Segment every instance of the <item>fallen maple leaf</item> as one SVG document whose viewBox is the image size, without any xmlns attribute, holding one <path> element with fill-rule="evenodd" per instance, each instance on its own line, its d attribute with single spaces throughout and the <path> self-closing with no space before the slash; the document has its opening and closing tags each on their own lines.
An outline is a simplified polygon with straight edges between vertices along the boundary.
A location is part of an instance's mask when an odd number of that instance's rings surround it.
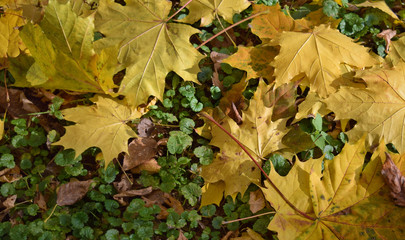
<svg viewBox="0 0 405 240">
<path fill-rule="evenodd" d="M 22 11 L 18 10 L 6 9 L 0 18 L 0 58 L 17 57 L 20 53 L 20 47 L 18 43 L 22 41 L 19 35 L 19 28 L 25 24 L 24 20 L 22 16 Z"/>
<path fill-rule="evenodd" d="M 405 36 L 402 36 L 396 41 L 391 42 L 390 51 L 387 56 L 386 58 L 390 60 L 391 61 L 393 66 L 397 65 L 399 62 L 404 61 L 405 61 Z"/>
<path fill-rule="evenodd" d="M 227 22 L 232 23 L 233 18 L 234 14 L 241 12 L 250 6 L 250 2 L 247 0 L 193 0 L 186 6 L 189 10 L 189 14 L 185 18 L 180 21 L 192 24 L 199 20 L 201 20 L 200 26 L 206 26 L 212 23 L 213 19 L 222 16 Z M 186 4 L 190 0 L 181 0 L 182 5 Z"/>
<path fill-rule="evenodd" d="M 174 71 L 185 80 L 198 82 L 196 78 L 198 71 L 198 63 L 203 57 L 192 45 L 188 40 L 192 35 L 198 32 L 198 30 L 188 25 L 176 23 L 168 23 L 169 19 L 168 15 L 172 5 L 171 1 L 161 0 L 148 1 L 142 0 L 127 0 L 125 7 L 111 0 L 101 0 L 98 7 L 95 22 L 96 30 L 102 33 L 105 37 L 95 42 L 96 48 L 101 49 L 113 46 L 119 45 L 118 61 L 127 67 L 126 74 L 120 86 L 119 93 L 127 96 L 128 102 L 135 106 L 144 103 L 151 94 L 162 100 L 165 86 L 165 77 L 170 71 Z"/>
<path fill-rule="evenodd" d="M 269 46 L 265 44 L 253 47 L 247 47 L 239 46 L 237 52 L 226 59 L 222 62 L 229 64 L 235 68 L 238 68 L 247 72 L 247 79 L 263 77 L 264 78 L 271 82 L 274 80 L 273 74 L 275 69 L 269 64 L 274 58 L 278 53 L 277 47 Z"/>
<path fill-rule="evenodd" d="M 261 80 L 254 96 L 250 101 L 249 107 L 242 115 L 243 124 L 237 125 L 229 116 L 222 120 L 220 124 L 247 148 L 249 152 L 253 153 L 258 162 L 269 154 L 286 147 L 280 142 L 286 131 L 285 123 L 287 119 L 280 119 L 276 121 L 271 121 L 273 108 L 267 108 L 264 104 L 263 99 L 269 92 L 271 86 L 267 85 Z M 203 177 L 206 183 L 205 192 L 210 193 L 209 187 L 213 187 L 218 190 L 215 194 L 222 196 L 223 193 L 235 197 L 238 192 L 243 194 L 251 182 L 257 182 L 260 178 L 260 174 L 259 170 L 245 152 L 222 130 L 215 124 L 212 128 L 212 138 L 210 144 L 218 147 L 222 150 L 216 156 L 213 162 L 209 165 L 202 168 L 201 176 Z M 209 200 L 204 199 L 207 195 L 203 192 L 203 202 L 209 202 Z M 220 192 L 217 187 L 223 187 Z M 207 183 L 213 184 L 215 185 L 207 185 Z"/>
<path fill-rule="evenodd" d="M 369 7 L 376 8 L 386 13 L 393 18 L 397 20 L 399 20 L 398 16 L 395 14 L 387 4 L 385 1 L 368 1 L 368 0 L 359 4 L 356 4 L 357 7 Z"/>
<path fill-rule="evenodd" d="M 386 142 L 393 143 L 400 153 L 405 153 L 405 143 L 403 140 L 405 136 L 405 132 L 403 129 L 403 121 L 405 114 L 405 94 L 403 88 L 405 81 L 404 73 L 405 69 L 405 62 L 399 62 L 394 68 L 390 69 L 377 67 L 372 69 L 358 72 L 355 76 L 363 79 L 367 85 L 367 88 L 342 87 L 339 91 L 324 100 L 328 109 L 332 110 L 336 115 L 336 119 L 355 119 L 357 122 L 353 129 L 347 132 L 351 142 L 357 141 L 364 133 L 368 133 L 368 140 L 369 144 L 374 144 L 382 139 Z"/>
<path fill-rule="evenodd" d="M 330 111 L 326 109 L 326 104 L 321 101 L 320 100 L 319 96 L 314 92 L 310 92 L 302 103 L 298 105 L 298 111 L 296 115 L 295 116 L 295 121 L 293 122 L 298 122 L 298 121 L 311 116 L 316 116 L 317 112 L 323 116 L 329 113 Z"/>
<path fill-rule="evenodd" d="M 62 145 L 66 149 L 71 148 L 75 150 L 76 157 L 88 148 L 95 146 L 100 148 L 103 154 L 105 162 L 105 168 L 116 157 L 122 152 L 128 153 L 128 139 L 136 136 L 136 134 L 126 123 L 142 116 L 134 107 L 130 107 L 121 104 L 111 99 L 97 95 L 94 101 L 96 105 L 90 106 L 83 106 L 74 108 L 66 109 L 62 111 L 65 119 L 76 123 L 75 125 L 67 126 L 65 135 L 57 142 L 53 145 Z"/>
<path fill-rule="evenodd" d="M 270 230 L 278 232 L 278 239 L 367 239 L 376 236 L 386 239 L 403 239 L 405 235 L 403 228 L 405 224 L 405 209 L 393 205 L 389 196 L 389 189 L 385 186 L 384 181 L 380 173 L 382 167 L 381 158 L 384 158 L 385 144 L 381 144 L 364 168 L 364 161 L 366 152 L 365 145 L 365 137 L 354 144 L 346 144 L 341 153 L 332 160 L 320 159 L 311 159 L 305 162 L 296 161 L 289 173 L 286 177 L 280 177 L 272 167 L 269 177 L 280 192 L 278 191 L 266 181 L 266 188 L 262 188 L 264 195 L 276 212 L 269 226 Z"/>
<path fill-rule="evenodd" d="M 16 59 L 10 59 L 10 71 L 16 79 L 15 86 L 24 87 L 41 87 L 49 89 L 62 89 L 83 92 L 94 92 L 115 95 L 112 89 L 116 87 L 112 79 L 117 63 L 116 59 L 110 57 L 110 54 L 116 54 L 117 48 L 112 48 L 106 49 L 95 56 L 92 45 L 94 28 L 93 17 L 92 15 L 85 18 L 79 17 L 71 10 L 70 1 L 64 4 L 60 3 L 56 0 L 50 0 L 45 16 L 39 25 L 27 24 L 20 33 L 20 36 L 29 50 L 30 55 L 21 55 Z"/>
<path fill-rule="evenodd" d="M 316 91 L 321 98 L 324 98 L 337 90 L 330 84 L 341 75 L 340 64 L 345 63 L 359 68 L 375 65 L 378 61 L 369 54 L 366 48 L 353 42 L 352 39 L 329 27 L 324 25 L 320 25 L 310 32 L 284 32 L 274 39 L 271 43 L 273 45 L 280 45 L 280 52 L 271 64 L 275 69 L 276 87 L 289 82 L 296 76 L 304 72 L 309 79 L 311 91 Z"/>
<path fill-rule="evenodd" d="M 284 31 L 299 31 L 307 29 L 307 25 L 306 20 L 295 20 L 291 17 L 282 12 L 279 4 L 272 6 L 267 6 L 260 4 L 253 6 L 253 11 L 252 15 L 261 12 L 266 13 L 254 18 L 251 23 L 252 31 L 255 34 L 265 41 L 272 39 L 277 36 Z"/>
<path fill-rule="evenodd" d="M 64 184 L 61 185 L 57 194 L 57 205 L 62 206 L 72 205 L 83 198 L 87 193 L 89 189 L 90 185 L 93 181 L 94 180 L 89 180 L 85 181 L 75 181 Z"/>
</svg>

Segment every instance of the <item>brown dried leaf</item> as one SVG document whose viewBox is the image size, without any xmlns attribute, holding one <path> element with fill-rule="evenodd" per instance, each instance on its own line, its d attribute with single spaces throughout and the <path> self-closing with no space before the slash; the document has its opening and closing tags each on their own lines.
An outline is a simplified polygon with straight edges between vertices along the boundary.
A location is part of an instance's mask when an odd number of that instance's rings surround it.
<svg viewBox="0 0 405 240">
<path fill-rule="evenodd" d="M 146 204 L 144 206 L 149 207 L 155 204 L 159 206 L 161 210 L 161 211 L 156 217 L 159 219 L 166 219 L 169 214 L 167 211 L 167 208 L 173 208 L 176 213 L 180 214 L 184 212 L 184 208 L 182 206 L 181 202 L 180 202 L 169 194 L 159 190 L 153 192 L 149 195 L 146 197 L 142 197 Z"/>
<path fill-rule="evenodd" d="M 154 139 L 150 138 L 137 138 L 139 139 L 135 139 L 129 144 L 128 149 L 129 154 L 126 154 L 124 158 L 123 166 L 123 170 L 125 171 L 134 168 L 151 159 L 156 155 L 157 149 L 157 143 Z"/>
<path fill-rule="evenodd" d="M 4 207 L 5 206 L 8 209 L 13 208 L 15 204 L 16 198 L 17 200 L 17 195 L 13 195 L 11 196 L 10 196 L 2 203 Z"/>
<path fill-rule="evenodd" d="M 138 136 L 143 138 L 151 136 L 152 132 L 155 130 L 155 126 L 153 122 L 148 118 L 142 118 L 140 122 L 137 127 L 138 132 Z"/>
<path fill-rule="evenodd" d="M 119 193 L 127 191 L 131 189 L 132 187 L 132 185 L 131 180 L 133 183 L 133 178 L 131 174 L 128 175 L 128 177 L 124 174 L 122 174 L 119 182 L 113 182 L 113 184 L 115 188 Z M 127 178 L 129 177 L 130 179 Z"/>
<path fill-rule="evenodd" d="M 152 187 L 150 187 L 146 188 L 137 190 L 130 190 L 117 194 L 116 194 L 112 197 L 116 200 L 120 198 L 127 197 L 141 196 L 146 195 L 152 192 Z"/>
<path fill-rule="evenodd" d="M 259 189 L 253 192 L 250 192 L 250 197 L 249 201 L 250 209 L 252 213 L 255 213 L 261 210 L 265 207 L 265 200 L 262 191 Z"/>
<path fill-rule="evenodd" d="M 176 213 L 180 214 L 184 212 L 184 208 L 183 208 L 181 203 L 176 199 L 169 194 L 168 193 L 164 193 L 165 200 L 164 202 L 172 208 L 173 208 Z"/>
<path fill-rule="evenodd" d="M 135 168 L 131 169 L 131 172 L 137 174 L 143 172 L 141 171 L 146 171 L 151 174 L 159 172 L 161 167 L 157 162 L 155 159 L 151 159 L 145 162 L 144 162 L 140 165 Z"/>
<path fill-rule="evenodd" d="M 178 236 L 177 240 L 186 240 L 189 239 L 184 236 L 186 235 L 184 235 L 182 230 L 180 230 L 179 234 L 179 238 Z"/>
<path fill-rule="evenodd" d="M 17 166 L 13 167 L 15 168 L 9 169 L 5 169 L 1 171 L 0 172 L 0 182 L 6 182 L 11 183 L 18 180 L 22 178 L 22 176 L 20 173 L 20 168 Z"/>
<path fill-rule="evenodd" d="M 32 102 L 28 100 L 23 92 L 23 91 L 16 89 L 10 89 L 6 90 L 6 88 L 2 87 L 0 87 L 0 108 L 4 110 L 8 108 L 8 115 L 14 118 L 16 118 L 27 117 L 27 113 L 41 112 L 40 111 L 40 109 L 35 106 Z"/>
<path fill-rule="evenodd" d="M 64 184 L 60 187 L 58 192 L 57 195 L 57 205 L 62 206 L 72 205 L 83 198 L 85 196 L 89 189 L 90 184 L 94 181 L 92 180 L 89 180 L 85 181 L 77 181 L 71 182 Z"/>
<path fill-rule="evenodd" d="M 401 173 L 399 169 L 394 163 L 391 158 L 391 156 L 387 153 L 385 153 L 386 157 L 385 163 L 384 163 L 382 168 L 381 173 L 386 183 L 390 189 L 391 190 L 390 195 L 393 199 L 396 205 L 400 206 L 405 207 L 405 178 Z"/>
<path fill-rule="evenodd" d="M 388 55 L 389 51 L 389 48 L 391 43 L 391 39 L 395 36 L 396 36 L 396 30 L 388 29 L 384 30 L 381 33 L 377 34 L 377 37 L 382 38 L 384 39 L 386 43 L 386 47 L 385 51 Z"/>
<path fill-rule="evenodd" d="M 212 53 L 211 51 L 210 57 L 214 64 L 214 71 L 212 79 L 213 85 L 218 87 L 222 90 L 220 91 L 224 91 L 224 88 L 222 83 L 219 79 L 219 75 L 218 71 L 220 68 L 222 61 L 228 57 L 229 57 L 229 55 L 213 51 Z"/>
<path fill-rule="evenodd" d="M 47 210 L 47 207 L 45 198 L 41 192 L 38 192 L 34 199 L 34 204 L 37 204 L 38 205 L 40 209 L 45 210 Z"/>
</svg>

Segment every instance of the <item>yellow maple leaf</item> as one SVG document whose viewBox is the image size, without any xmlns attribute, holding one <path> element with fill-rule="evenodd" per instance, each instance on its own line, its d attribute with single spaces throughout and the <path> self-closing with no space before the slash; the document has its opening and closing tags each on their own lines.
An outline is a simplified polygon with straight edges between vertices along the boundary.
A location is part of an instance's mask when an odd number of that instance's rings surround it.
<svg viewBox="0 0 405 240">
<path fill-rule="evenodd" d="M 197 82 L 196 76 L 199 71 L 198 66 L 198 62 L 202 59 L 202 55 L 195 49 L 189 41 L 190 36 L 198 32 L 198 30 L 187 25 L 176 23 L 168 23 L 168 15 L 171 8 L 171 2 L 164 0 L 147 1 L 145 0 L 132 0 L 126 1 L 126 6 L 123 6 L 111 0 L 101 0 L 97 12 L 95 20 L 96 30 L 102 33 L 105 37 L 95 42 L 95 46 L 99 49 L 119 45 L 118 60 L 127 67 L 126 74 L 120 86 L 119 93 L 127 96 L 128 101 L 134 105 L 138 105 L 146 101 L 151 94 L 162 100 L 165 86 L 165 76 L 171 71 L 175 72 L 187 81 L 193 81 Z"/>
<path fill-rule="evenodd" d="M 305 73 L 309 79 L 311 91 L 316 91 L 321 98 L 325 98 L 330 94 L 336 91 L 335 87 L 331 85 L 334 80 L 340 77 L 341 73 L 340 68 L 340 63 L 345 63 L 359 68 L 375 65 L 378 61 L 369 54 L 366 48 L 353 42 L 352 39 L 325 25 L 320 25 L 310 32 L 283 32 L 270 43 L 273 45 L 280 45 L 281 49 L 279 54 L 271 64 L 275 68 L 276 86 L 290 82 L 293 78 L 301 73 Z"/>
<path fill-rule="evenodd" d="M 19 34 L 30 52 L 30 56 L 24 55 L 16 59 L 10 59 L 10 71 L 16 79 L 15 86 L 24 87 L 41 87 L 49 89 L 62 89 L 83 92 L 92 92 L 103 93 L 114 95 L 113 88 L 116 87 L 112 79 L 117 63 L 116 59 L 106 56 L 117 53 L 117 49 L 112 48 L 104 50 L 97 55 L 95 54 L 92 46 L 94 26 L 93 21 L 93 16 L 89 16 L 84 18 L 78 16 L 72 11 L 70 2 L 63 4 L 55 0 L 50 0 L 44 18 L 39 25 L 27 24 Z"/>
<path fill-rule="evenodd" d="M 243 124 L 237 125 L 231 118 L 227 117 L 221 121 L 221 125 L 245 146 L 249 152 L 253 154 L 257 161 L 261 161 L 265 157 L 271 153 L 284 147 L 281 140 L 286 131 L 285 123 L 287 119 L 280 119 L 273 122 L 271 119 L 273 112 L 273 108 L 266 107 L 263 100 L 269 92 L 271 87 L 266 85 L 262 80 L 254 96 L 250 101 L 249 108 L 243 112 L 242 118 Z M 223 182 L 222 191 L 215 193 L 221 196 L 223 193 L 235 197 L 240 191 L 243 195 L 250 183 L 255 182 L 257 183 L 260 179 L 260 171 L 244 151 L 223 131 L 218 127 L 214 125 L 212 128 L 212 138 L 210 144 L 219 147 L 221 151 L 210 165 L 203 167 L 201 175 L 204 179 L 206 183 L 214 183 Z M 218 188 L 219 184 L 214 186 Z"/>
<path fill-rule="evenodd" d="M 24 20 L 22 16 L 22 10 L 18 10 L 6 9 L 4 13 L 0 18 L 0 58 L 17 57 L 20 53 L 20 49 L 22 40 L 19 36 L 19 28 L 25 24 Z"/>
<path fill-rule="evenodd" d="M 284 31 L 301 31 L 308 28 L 308 24 L 305 19 L 299 20 L 295 20 L 291 17 L 282 12 L 279 4 L 272 6 L 266 6 L 261 4 L 259 5 L 254 5 L 252 15 L 261 12 L 267 14 L 260 15 L 252 20 L 251 27 L 252 25 L 252 32 L 258 36 L 263 40 L 267 39 L 271 39 L 275 37 L 280 33 Z"/>
<path fill-rule="evenodd" d="M 239 46 L 237 52 L 221 62 L 227 63 L 234 67 L 234 68 L 238 68 L 247 72 L 247 79 L 262 77 L 266 79 L 271 82 L 274 80 L 273 74 L 274 68 L 269 64 L 274 58 L 278 53 L 278 48 L 271 46 L 265 45 L 261 45 L 253 47 L 247 47 Z"/>
<path fill-rule="evenodd" d="M 336 114 L 337 119 L 355 119 L 357 123 L 354 128 L 347 133 L 351 141 L 356 141 L 363 133 L 368 133 L 368 140 L 371 145 L 383 139 L 388 143 L 393 143 L 400 153 L 405 152 L 405 132 L 403 128 L 403 120 L 405 116 L 405 94 L 403 88 L 405 81 L 404 73 L 405 69 L 405 62 L 399 62 L 393 69 L 377 68 L 362 71 L 357 73 L 355 77 L 362 78 L 366 83 L 368 88 L 361 88 L 343 87 L 337 92 L 324 100 L 328 108 Z"/>
<path fill-rule="evenodd" d="M 286 177 L 280 177 L 272 167 L 269 177 L 281 192 L 280 195 L 272 185 L 266 182 L 266 187 L 262 189 L 266 198 L 270 202 L 276 213 L 268 227 L 271 231 L 277 231 L 279 239 L 367 239 L 375 237 L 381 237 L 385 239 L 403 239 L 405 235 L 403 228 L 405 221 L 405 210 L 394 205 L 389 196 L 389 189 L 385 184 L 381 174 L 382 165 L 381 161 L 384 157 L 385 145 L 381 144 L 364 168 L 364 161 L 366 152 L 365 145 L 365 137 L 354 144 L 346 144 L 341 153 L 332 160 L 320 159 L 311 159 L 303 163 L 298 160 Z M 288 199 L 289 203 L 284 200 Z"/>
<path fill-rule="evenodd" d="M 402 61 L 405 61 L 405 36 L 401 36 L 397 41 L 392 41 L 391 43 L 389 52 L 386 58 L 390 60 L 393 66 L 397 64 Z"/>
<path fill-rule="evenodd" d="M 386 13 L 393 18 L 399 20 L 398 16 L 394 13 L 386 3 L 385 1 L 365 1 L 365 2 L 358 4 L 355 5 L 358 7 L 370 7 L 379 9 L 384 12 Z"/>
<path fill-rule="evenodd" d="M 125 123 L 140 117 L 141 115 L 134 107 L 130 107 L 121 104 L 109 98 L 103 97 L 98 95 L 94 98 L 95 105 L 91 106 L 83 106 L 74 108 L 66 109 L 62 111 L 65 119 L 76 123 L 75 125 L 67 126 L 65 135 L 57 142 L 53 145 L 62 145 L 66 149 L 71 148 L 75 150 L 76 157 L 90 147 L 99 147 L 103 154 L 106 166 L 122 152 L 128 153 L 128 138 L 136 137 L 136 133 Z"/>
<path fill-rule="evenodd" d="M 250 6 L 250 2 L 247 0 L 194 0 L 186 6 L 189 10 L 189 14 L 183 19 L 180 21 L 192 24 L 201 19 L 201 26 L 206 26 L 212 23 L 213 19 L 221 16 L 228 22 L 232 23 L 232 21 L 234 14 L 241 12 Z M 182 5 L 186 4 L 190 0 L 181 0 Z"/>
</svg>

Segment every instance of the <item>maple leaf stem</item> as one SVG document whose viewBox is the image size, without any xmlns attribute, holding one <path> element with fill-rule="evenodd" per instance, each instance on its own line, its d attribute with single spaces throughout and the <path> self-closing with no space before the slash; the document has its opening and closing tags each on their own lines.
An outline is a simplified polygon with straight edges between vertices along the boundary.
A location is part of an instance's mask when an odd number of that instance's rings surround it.
<svg viewBox="0 0 405 240">
<path fill-rule="evenodd" d="M 225 33 L 230 41 L 231 41 L 234 47 L 238 47 L 237 46 L 236 44 L 226 30 Z M 222 23 L 218 15 L 218 13 L 215 13 L 215 15 L 218 21 L 222 28 L 222 29 L 226 29 L 225 28 Z"/>
<path fill-rule="evenodd" d="M 218 36 L 232 28 L 240 24 L 256 17 L 263 14 L 267 13 L 267 11 L 263 11 L 250 16 L 242 20 L 231 25 L 226 28 L 225 28 L 219 32 L 202 43 L 197 47 L 196 48 L 197 50 L 201 48 L 201 47 L 205 45 L 209 42 L 216 38 Z"/>
<path fill-rule="evenodd" d="M 189 4 L 194 0 L 190 0 L 185 4 L 178 10 L 167 19 L 166 22 L 167 22 L 177 15 L 177 14 Z"/>
<path fill-rule="evenodd" d="M 264 213 L 251 216 L 243 218 L 227 221 L 223 221 L 222 224 L 229 224 L 235 222 L 237 222 L 249 219 L 256 218 L 262 216 L 276 213 L 275 211 L 272 211 Z"/>
<path fill-rule="evenodd" d="M 228 131 L 213 118 L 209 115 L 205 113 L 202 112 L 198 114 L 206 118 L 212 122 L 216 125 L 229 136 L 236 142 L 249 157 L 255 164 L 266 178 L 270 184 L 283 200 L 293 209 L 304 217 L 313 221 L 317 220 L 316 219 L 308 215 L 297 208 L 296 208 L 278 188 L 273 182 L 268 175 L 254 158 L 241 142 L 237 139 Z"/>
</svg>

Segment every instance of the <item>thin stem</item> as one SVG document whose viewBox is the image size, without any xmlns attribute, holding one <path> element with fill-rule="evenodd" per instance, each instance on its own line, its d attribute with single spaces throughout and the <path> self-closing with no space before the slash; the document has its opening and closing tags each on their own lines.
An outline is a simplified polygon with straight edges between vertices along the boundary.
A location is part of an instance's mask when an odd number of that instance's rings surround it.
<svg viewBox="0 0 405 240">
<path fill-rule="evenodd" d="M 308 219 L 315 221 L 315 218 L 312 217 L 303 212 L 293 205 L 287 198 L 278 188 L 273 182 L 268 175 L 245 147 L 241 142 L 237 139 L 214 119 L 212 117 L 205 113 L 198 113 L 202 116 L 206 118 L 212 122 L 216 125 L 229 136 L 236 142 L 249 157 L 255 164 L 257 166 L 273 188 L 286 203 L 293 209 L 298 213 Z"/>
<path fill-rule="evenodd" d="M 225 30 L 225 28 L 222 23 L 221 20 L 218 15 L 216 11 L 215 15 L 219 23 L 223 30 L 224 28 Z M 229 39 L 232 43 L 235 48 L 236 46 L 236 44 L 226 30 L 225 33 Z"/>
<path fill-rule="evenodd" d="M 267 11 L 263 11 L 250 16 L 238 22 L 233 24 L 222 30 L 207 40 L 205 41 L 196 48 L 197 50 L 201 48 L 201 47 L 205 45 L 209 42 L 216 38 L 218 36 L 230 29 L 240 24 L 258 16 L 263 14 L 267 13 Z"/>
<path fill-rule="evenodd" d="M 122 166 L 118 160 L 117 158 L 116 161 L 120 167 L 127 179 L 130 183 L 132 186 L 133 184 L 133 183 L 129 177 L 126 173 Z"/>
<path fill-rule="evenodd" d="M 45 224 L 50 218 L 53 214 L 55 210 L 58 205 L 56 203 L 54 207 L 55 208 L 53 208 L 51 213 L 44 221 Z"/>
<path fill-rule="evenodd" d="M 167 22 L 173 18 L 175 16 L 183 9 L 194 0 L 190 0 L 178 10 L 165 21 Z"/>
<path fill-rule="evenodd" d="M 227 221 L 223 221 L 222 224 L 227 224 L 235 222 L 237 222 L 249 219 L 256 218 L 262 216 L 277 213 L 274 211 L 270 211 L 272 212 L 268 212 L 264 213 L 251 216 L 243 218 Z"/>
<path fill-rule="evenodd" d="M 181 126 L 179 125 L 174 125 L 168 124 L 154 123 L 154 125 L 164 127 L 173 128 L 177 128 Z"/>
</svg>

